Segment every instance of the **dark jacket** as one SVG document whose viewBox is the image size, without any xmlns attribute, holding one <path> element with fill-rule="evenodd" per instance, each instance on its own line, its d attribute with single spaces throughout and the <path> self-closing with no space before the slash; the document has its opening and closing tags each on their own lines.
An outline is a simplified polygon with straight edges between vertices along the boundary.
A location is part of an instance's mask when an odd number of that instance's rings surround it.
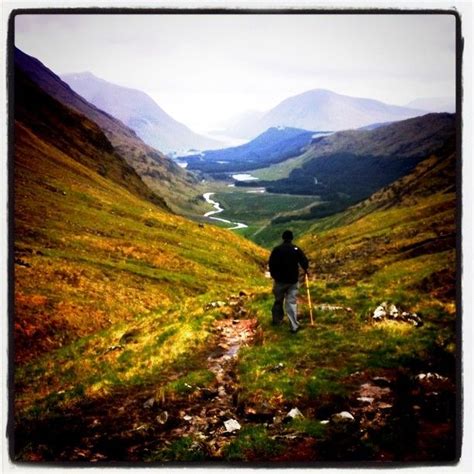
<svg viewBox="0 0 474 474">
<path fill-rule="evenodd" d="M 273 249 L 269 261 L 270 274 L 275 281 L 282 283 L 297 283 L 299 274 L 298 264 L 307 272 L 308 266 L 308 260 L 303 251 L 291 242 L 284 242 Z"/>
</svg>

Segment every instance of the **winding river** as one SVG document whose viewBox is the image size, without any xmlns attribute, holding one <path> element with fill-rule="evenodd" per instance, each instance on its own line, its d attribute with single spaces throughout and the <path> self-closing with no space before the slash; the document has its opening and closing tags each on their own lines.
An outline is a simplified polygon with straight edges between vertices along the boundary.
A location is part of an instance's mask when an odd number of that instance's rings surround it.
<svg viewBox="0 0 474 474">
<path fill-rule="evenodd" d="M 224 210 L 219 203 L 209 198 L 216 193 L 210 192 L 207 193 L 203 194 L 204 199 L 213 206 L 215 210 L 204 213 L 204 217 L 222 222 L 233 225 L 233 226 L 228 228 L 228 230 L 232 230 L 244 228 L 248 227 L 245 223 L 233 222 L 229 220 L 216 217 L 213 217 L 214 215 L 224 211 Z"/>
</svg>

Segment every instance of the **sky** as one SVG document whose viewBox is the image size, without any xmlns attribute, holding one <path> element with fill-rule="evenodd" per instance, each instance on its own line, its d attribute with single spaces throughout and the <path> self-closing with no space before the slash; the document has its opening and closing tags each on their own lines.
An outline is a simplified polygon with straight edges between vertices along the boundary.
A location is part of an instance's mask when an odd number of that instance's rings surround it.
<svg viewBox="0 0 474 474">
<path fill-rule="evenodd" d="M 247 110 L 268 110 L 287 98 L 315 88 L 328 89 L 341 94 L 377 99 L 390 104 L 403 105 L 417 98 L 432 97 L 451 97 L 454 103 L 456 46 L 455 41 L 455 18 L 451 15 L 410 14 L 342 15 L 235 15 L 162 15 L 27 14 L 15 16 L 15 45 L 27 53 L 37 58 L 57 74 L 74 73 L 88 71 L 107 81 L 146 92 L 172 117 L 200 133 L 222 128 L 228 119 Z"/>
</svg>

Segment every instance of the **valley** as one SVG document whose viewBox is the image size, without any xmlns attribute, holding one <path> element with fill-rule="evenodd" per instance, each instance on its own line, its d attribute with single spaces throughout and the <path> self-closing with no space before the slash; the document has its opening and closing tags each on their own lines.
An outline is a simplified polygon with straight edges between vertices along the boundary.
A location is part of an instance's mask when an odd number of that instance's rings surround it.
<svg viewBox="0 0 474 474">
<path fill-rule="evenodd" d="M 349 101 L 364 110 L 362 123 L 348 130 L 340 117 L 307 129 L 272 123 L 277 111 L 292 116 L 287 101 L 270 114 L 257 117 L 266 128 L 244 145 L 169 157 L 145 142 L 131 127 L 82 98 L 43 64 L 17 49 L 15 55 L 13 136 L 14 182 L 14 252 L 11 269 L 14 298 L 10 323 L 13 372 L 10 451 L 13 462 L 31 465 L 164 465 L 208 462 L 246 466 L 371 462 L 393 467 L 393 463 L 454 463 L 460 455 L 456 429 L 459 421 L 460 315 L 459 300 L 458 163 L 456 116 L 448 113 L 424 114 L 405 108 L 388 108 L 375 101 Z M 308 289 L 301 287 L 297 302 L 302 330 L 292 335 L 287 324 L 272 326 L 272 280 L 267 276 L 269 252 L 289 227 L 310 260 Z M 319 90 L 306 96 L 320 104 L 340 104 L 343 98 Z M 367 129 L 366 124 L 390 120 L 394 121 Z M 310 309 L 316 324 L 310 325 Z"/>
</svg>

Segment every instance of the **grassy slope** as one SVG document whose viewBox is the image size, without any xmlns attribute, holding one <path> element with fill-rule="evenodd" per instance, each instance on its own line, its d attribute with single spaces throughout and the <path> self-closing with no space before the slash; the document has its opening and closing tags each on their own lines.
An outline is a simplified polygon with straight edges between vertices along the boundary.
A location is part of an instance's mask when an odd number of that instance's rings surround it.
<svg viewBox="0 0 474 474">
<path fill-rule="evenodd" d="M 453 155 L 442 158 L 433 157 L 420 165 L 414 174 L 406 177 L 354 209 L 315 224 L 298 242 L 310 258 L 312 300 L 314 305 L 329 304 L 340 308 L 315 311 L 315 328 L 307 327 L 295 337 L 289 337 L 287 327 L 271 327 L 270 319 L 271 302 L 265 292 L 255 297 L 252 310 L 260 316 L 263 328 L 261 343 L 245 350 L 239 365 L 239 378 L 242 385 L 241 402 L 260 406 L 311 407 L 318 412 L 330 402 L 333 411 L 347 409 L 347 397 L 355 387 L 351 383 L 350 373 L 381 375 L 389 371 L 411 375 L 424 371 L 436 371 L 455 380 L 456 333 L 455 274 L 456 263 L 455 242 L 456 227 L 455 222 L 456 197 L 454 191 L 455 161 Z M 395 303 L 400 309 L 418 313 L 425 323 L 421 328 L 388 320 L 381 323 L 371 321 L 372 311 L 383 301 Z M 300 312 L 302 321 L 309 323 L 306 295 L 301 291 Z M 281 361 L 285 366 L 273 370 Z M 433 450 L 430 454 L 435 459 L 437 455 Z M 370 449 L 382 449 L 381 444 Z M 406 452 L 411 446 L 402 445 Z"/>
<path fill-rule="evenodd" d="M 265 251 L 233 234 L 208 225 L 202 226 L 168 212 L 151 201 L 155 198 L 89 119 L 55 103 L 55 120 L 50 120 L 51 106 L 38 90 L 33 104 L 47 104 L 34 114 L 21 102 L 34 93 L 29 94 L 23 94 L 17 101 L 15 140 L 15 316 L 14 326 L 16 372 L 15 377 L 17 417 L 21 420 L 26 412 L 48 416 L 48 410 L 67 400 L 72 403 L 86 395 L 93 397 L 119 386 L 145 383 L 153 375 L 171 370 L 178 371 L 180 362 L 192 370 L 194 354 L 205 348 L 212 322 L 219 314 L 203 310 L 208 302 L 256 285 L 261 277 Z M 133 350 L 106 352 L 108 348 L 118 344 L 122 336 L 133 332 Z"/>
</svg>

